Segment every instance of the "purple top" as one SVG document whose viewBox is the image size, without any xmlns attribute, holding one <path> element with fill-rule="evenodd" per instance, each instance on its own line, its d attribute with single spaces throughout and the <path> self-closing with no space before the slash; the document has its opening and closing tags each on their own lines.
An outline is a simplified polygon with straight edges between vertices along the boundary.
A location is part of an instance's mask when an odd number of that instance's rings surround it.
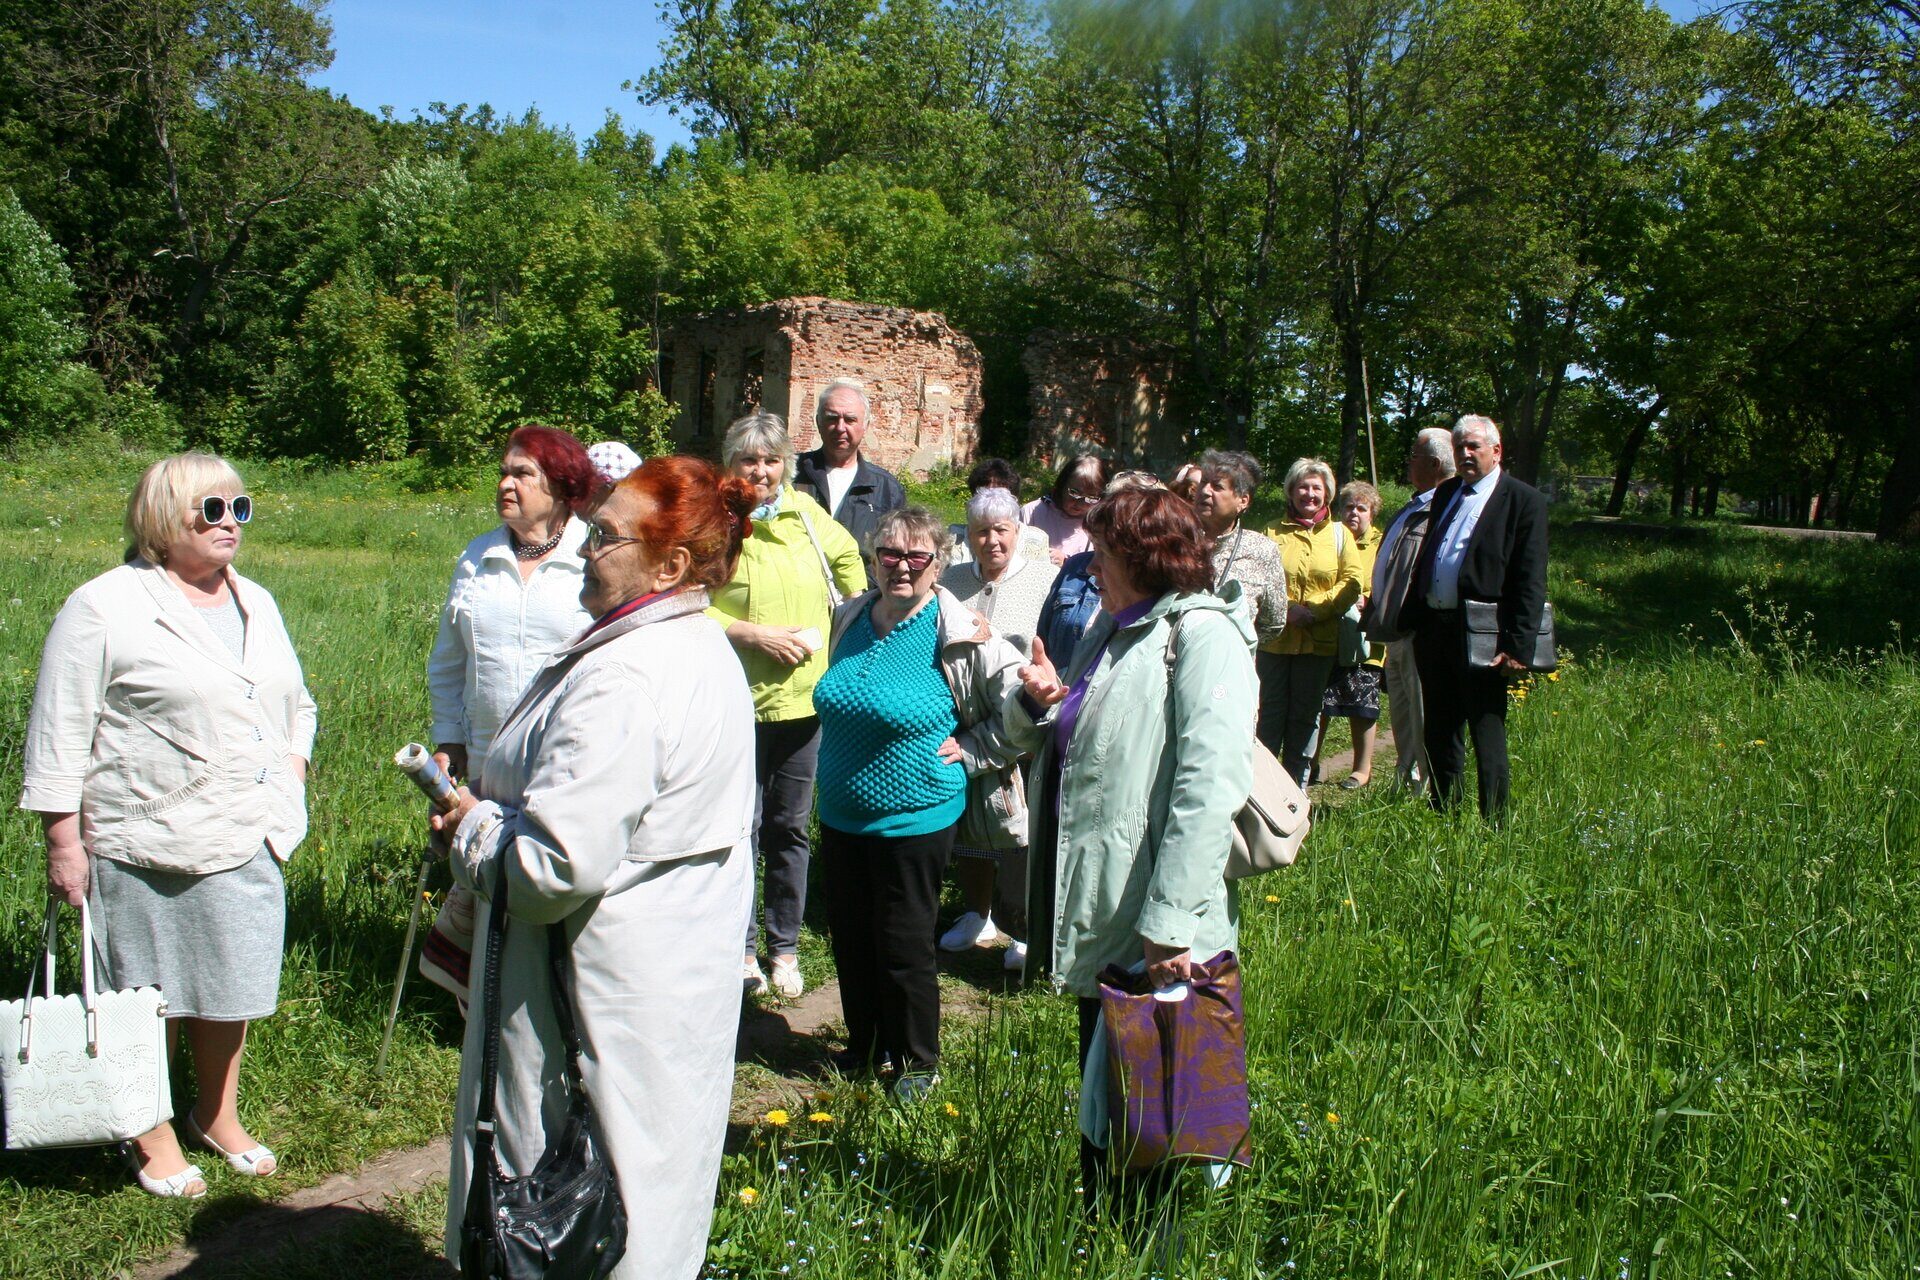
<svg viewBox="0 0 1920 1280">
<path fill-rule="evenodd" d="M 1045 532 L 1053 550 L 1066 556 L 1091 549 L 1090 537 L 1085 531 L 1083 521 L 1072 517 L 1053 504 L 1050 497 L 1042 497 L 1027 504 L 1021 512 L 1024 522 Z"/>
<path fill-rule="evenodd" d="M 1158 603 L 1161 597 L 1156 596 L 1113 613 L 1114 625 L 1099 649 L 1092 654 L 1061 704 L 1055 724 L 1056 761 L 1063 764 L 1091 680 L 1113 636 L 1121 629 L 1141 619 Z"/>
</svg>

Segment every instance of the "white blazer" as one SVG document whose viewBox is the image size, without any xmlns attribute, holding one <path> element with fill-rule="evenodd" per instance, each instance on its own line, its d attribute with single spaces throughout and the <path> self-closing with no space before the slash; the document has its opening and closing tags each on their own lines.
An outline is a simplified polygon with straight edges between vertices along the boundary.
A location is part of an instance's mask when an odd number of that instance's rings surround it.
<svg viewBox="0 0 1920 1280">
<path fill-rule="evenodd" d="M 228 578 L 247 623 L 243 656 L 237 660 L 162 569 L 138 559 L 90 580 L 72 593 L 57 616 L 46 641 L 28 726 L 21 808 L 81 815 L 82 843 L 93 856 L 174 872 L 204 874 L 243 865 L 265 844 L 284 862 L 307 830 L 304 787 L 287 763 L 289 755 L 311 759 L 317 712 L 275 602 L 267 590 L 228 569 Z"/>
</svg>

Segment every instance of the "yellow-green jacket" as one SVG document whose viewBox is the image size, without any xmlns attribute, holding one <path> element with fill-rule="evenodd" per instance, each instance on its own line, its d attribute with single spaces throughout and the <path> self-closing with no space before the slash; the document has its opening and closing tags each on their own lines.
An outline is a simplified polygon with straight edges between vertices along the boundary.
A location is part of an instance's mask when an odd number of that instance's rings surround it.
<svg viewBox="0 0 1920 1280">
<path fill-rule="evenodd" d="M 724 626 L 736 621 L 779 627 L 813 627 L 821 638 L 820 647 L 805 661 L 791 668 L 755 651 L 736 647 L 751 689 L 757 721 L 795 720 L 814 714 L 812 692 L 828 665 L 825 640 L 831 625 L 832 606 L 828 591 L 828 568 L 842 597 L 850 597 L 866 590 L 866 571 L 855 539 L 812 498 L 788 485 L 781 489 L 777 513 L 769 520 L 756 520 L 751 535 L 746 539 L 732 579 L 714 592 L 708 613 Z"/>
<path fill-rule="evenodd" d="M 1279 654 L 1332 656 L 1338 651 L 1339 619 L 1363 595 L 1362 556 L 1349 530 L 1327 515 L 1309 529 L 1288 518 L 1269 526 L 1265 532 L 1279 547 L 1286 575 L 1288 601 L 1310 609 L 1314 622 L 1306 628 L 1289 626 L 1268 649 Z"/>
</svg>

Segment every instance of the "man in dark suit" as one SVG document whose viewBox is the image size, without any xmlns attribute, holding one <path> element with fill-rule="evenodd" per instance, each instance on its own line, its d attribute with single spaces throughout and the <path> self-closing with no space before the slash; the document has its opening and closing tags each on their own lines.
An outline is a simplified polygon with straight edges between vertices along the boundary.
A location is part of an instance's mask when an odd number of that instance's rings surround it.
<svg viewBox="0 0 1920 1280">
<path fill-rule="evenodd" d="M 816 398 L 815 417 L 822 444 L 797 458 L 793 484 L 820 502 L 854 537 L 868 563 L 869 583 L 873 581 L 871 535 L 881 516 L 906 504 L 903 485 L 891 472 L 868 461 L 860 451 L 868 426 L 870 404 L 863 385 L 851 378 L 837 378 L 827 383 Z"/>
<path fill-rule="evenodd" d="M 1483 816 L 1496 817 L 1508 801 L 1509 773 L 1505 728 L 1509 676 L 1529 670 L 1518 655 L 1532 654 L 1542 618 L 1548 554 L 1547 503 L 1538 491 L 1502 471 L 1499 427 L 1489 418 L 1470 414 L 1458 420 L 1452 434 L 1458 476 L 1435 490 L 1427 536 L 1398 622 L 1413 633 L 1416 664 L 1423 692 L 1424 739 L 1432 771 L 1430 799 L 1441 810 L 1456 801 L 1466 766 L 1465 732 L 1471 735 L 1478 766 L 1478 803 Z M 1492 668 L 1477 668 L 1468 664 L 1465 604 L 1473 600 L 1497 604 L 1497 655 Z"/>
</svg>

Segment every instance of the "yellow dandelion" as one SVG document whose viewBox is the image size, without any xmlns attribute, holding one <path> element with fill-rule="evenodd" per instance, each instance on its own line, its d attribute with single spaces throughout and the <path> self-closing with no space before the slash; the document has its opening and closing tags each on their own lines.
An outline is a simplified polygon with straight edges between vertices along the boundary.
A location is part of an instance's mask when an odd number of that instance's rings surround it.
<svg viewBox="0 0 1920 1280">
<path fill-rule="evenodd" d="M 833 1123 L 834 1117 L 830 1113 L 823 1111 L 815 1111 L 806 1116 L 810 1123 L 823 1125 Z"/>
<path fill-rule="evenodd" d="M 943 1103 L 943 1111 L 945 1115 L 951 1118 L 957 1118 L 960 1114 L 959 1110 L 955 1104 L 950 1101 Z"/>
<path fill-rule="evenodd" d="M 774 1109 L 765 1114 L 764 1118 L 767 1123 L 776 1127 L 785 1127 L 790 1123 L 791 1119 L 789 1112 L 783 1109 Z"/>
<path fill-rule="evenodd" d="M 1759 738 L 1752 741 L 1751 745 L 1756 746 L 1766 745 L 1767 740 L 1763 738 Z"/>
<path fill-rule="evenodd" d="M 1547 672 L 1547 679 L 1551 682 L 1557 682 L 1561 678 L 1558 670 Z"/>
<path fill-rule="evenodd" d="M 1267 894 L 1264 899 L 1267 903 L 1278 903 L 1280 900 L 1279 896 L 1274 894 Z"/>
<path fill-rule="evenodd" d="M 1331 1125 L 1336 1125 L 1341 1122 L 1339 1116 L 1336 1112 L 1329 1111 L 1326 1115 L 1327 1122 Z"/>
<path fill-rule="evenodd" d="M 1353 899 L 1347 898 L 1343 900 L 1342 906 L 1349 908 L 1353 907 L 1354 903 Z"/>
<path fill-rule="evenodd" d="M 737 1192 L 737 1197 L 742 1206 L 751 1207 L 756 1203 L 759 1197 L 758 1191 L 752 1187 L 743 1187 Z"/>
</svg>

